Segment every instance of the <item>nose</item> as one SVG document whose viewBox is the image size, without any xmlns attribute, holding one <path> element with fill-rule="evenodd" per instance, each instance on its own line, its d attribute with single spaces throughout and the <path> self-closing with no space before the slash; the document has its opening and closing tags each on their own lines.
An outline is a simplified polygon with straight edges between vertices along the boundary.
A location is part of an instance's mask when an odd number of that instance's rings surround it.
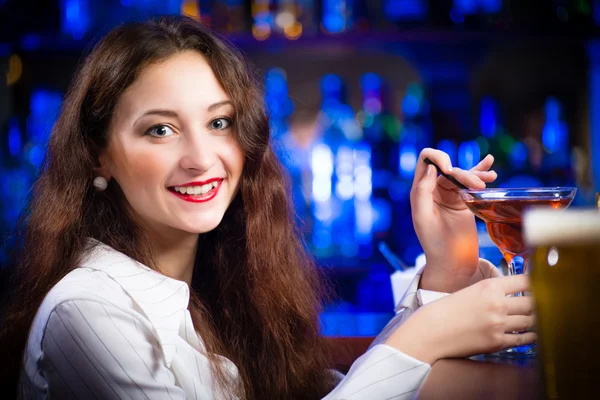
<svg viewBox="0 0 600 400">
<path fill-rule="evenodd" d="M 195 132 L 194 134 L 186 135 L 185 139 L 180 143 L 183 147 L 182 152 L 182 156 L 180 160 L 180 166 L 184 169 L 192 171 L 196 173 L 203 173 L 209 170 L 213 165 L 217 158 L 216 151 L 211 135 L 203 132 Z"/>
</svg>

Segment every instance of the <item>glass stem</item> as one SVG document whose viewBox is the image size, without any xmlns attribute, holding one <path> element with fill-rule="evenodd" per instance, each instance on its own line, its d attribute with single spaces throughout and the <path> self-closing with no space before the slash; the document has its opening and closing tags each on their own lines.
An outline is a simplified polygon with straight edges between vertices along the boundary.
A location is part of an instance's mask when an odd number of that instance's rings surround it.
<svg viewBox="0 0 600 400">
<path fill-rule="evenodd" d="M 521 256 L 516 256 L 509 262 L 508 267 L 509 275 L 516 275 L 525 273 L 527 264 L 527 260 Z M 524 292 L 518 292 L 513 295 L 516 297 L 520 297 L 524 296 Z"/>
</svg>

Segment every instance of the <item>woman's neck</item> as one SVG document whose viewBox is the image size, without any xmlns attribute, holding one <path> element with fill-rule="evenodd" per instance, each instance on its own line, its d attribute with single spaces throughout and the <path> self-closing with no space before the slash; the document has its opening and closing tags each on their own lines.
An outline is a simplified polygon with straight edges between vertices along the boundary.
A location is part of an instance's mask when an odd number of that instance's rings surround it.
<svg viewBox="0 0 600 400">
<path fill-rule="evenodd" d="M 190 285 L 191 283 L 196 255 L 198 239 L 198 234 L 194 234 L 186 232 L 174 232 L 170 230 L 163 230 L 161 233 L 152 232 L 150 239 L 153 251 L 153 260 L 156 264 L 157 269 L 163 274 L 171 278 L 183 281 Z"/>
</svg>

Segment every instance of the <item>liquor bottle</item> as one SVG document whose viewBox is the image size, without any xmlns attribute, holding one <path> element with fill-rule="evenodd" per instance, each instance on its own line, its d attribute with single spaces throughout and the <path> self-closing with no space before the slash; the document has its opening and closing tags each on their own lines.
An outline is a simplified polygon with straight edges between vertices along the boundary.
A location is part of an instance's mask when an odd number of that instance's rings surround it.
<svg viewBox="0 0 600 400">
<path fill-rule="evenodd" d="M 321 82 L 322 104 L 319 119 L 321 135 L 311 150 L 311 162 L 313 213 L 314 217 L 313 234 L 313 244 L 318 257 L 339 257 L 344 263 L 358 255 L 358 245 L 355 238 L 356 217 L 354 200 L 355 194 L 355 181 L 354 166 L 356 142 L 362 135 L 362 131 L 356 122 L 353 109 L 344 102 L 344 87 L 341 77 L 331 74 L 323 77 Z"/>
<path fill-rule="evenodd" d="M 288 94 L 287 80 L 285 71 L 279 68 L 274 68 L 267 71 L 265 75 L 265 100 L 269 116 L 271 136 L 271 142 L 275 153 L 286 170 L 290 178 L 292 198 L 296 217 L 300 225 L 304 225 L 309 217 L 308 209 L 309 205 L 309 199 L 305 197 L 303 190 L 305 183 L 305 172 L 308 168 L 308 152 L 300 146 L 288 124 L 288 118 L 294 110 L 294 105 Z"/>
<path fill-rule="evenodd" d="M 389 189 L 393 179 L 394 162 L 392 161 L 398 147 L 395 135 L 398 123 L 397 118 L 389 113 L 386 106 L 384 83 L 381 77 L 373 73 L 368 73 L 361 76 L 362 110 L 358 113 L 364 136 L 364 143 L 368 143 L 371 155 L 369 185 L 372 189 L 372 193 L 368 199 L 365 195 L 364 200 L 368 200 L 371 219 L 369 228 L 370 234 L 370 246 L 366 248 L 362 244 L 366 240 L 358 240 L 361 244 L 361 255 L 367 256 L 373 243 L 373 238 L 380 240 L 386 240 L 390 232 L 392 210 L 389 193 Z M 357 203 L 357 221 L 359 222 L 357 231 L 361 236 L 366 234 L 367 222 L 368 218 L 363 213 L 359 212 Z M 357 182 L 357 201 L 361 200 L 359 194 L 366 189 L 367 185 Z M 366 203 L 360 206 L 366 213 L 368 209 Z M 368 175 L 363 172 L 363 176 Z"/>
</svg>

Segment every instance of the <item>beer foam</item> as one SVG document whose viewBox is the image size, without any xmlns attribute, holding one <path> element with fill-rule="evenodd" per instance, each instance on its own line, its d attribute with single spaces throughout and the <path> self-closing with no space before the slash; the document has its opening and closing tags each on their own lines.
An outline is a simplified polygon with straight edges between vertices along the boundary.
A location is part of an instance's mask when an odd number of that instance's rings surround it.
<svg viewBox="0 0 600 400">
<path fill-rule="evenodd" d="M 563 210 L 533 209 L 525 213 L 523 219 L 524 239 L 527 245 L 532 246 L 566 244 L 574 244 L 596 242 L 600 243 L 600 212 L 596 210 Z"/>
</svg>

